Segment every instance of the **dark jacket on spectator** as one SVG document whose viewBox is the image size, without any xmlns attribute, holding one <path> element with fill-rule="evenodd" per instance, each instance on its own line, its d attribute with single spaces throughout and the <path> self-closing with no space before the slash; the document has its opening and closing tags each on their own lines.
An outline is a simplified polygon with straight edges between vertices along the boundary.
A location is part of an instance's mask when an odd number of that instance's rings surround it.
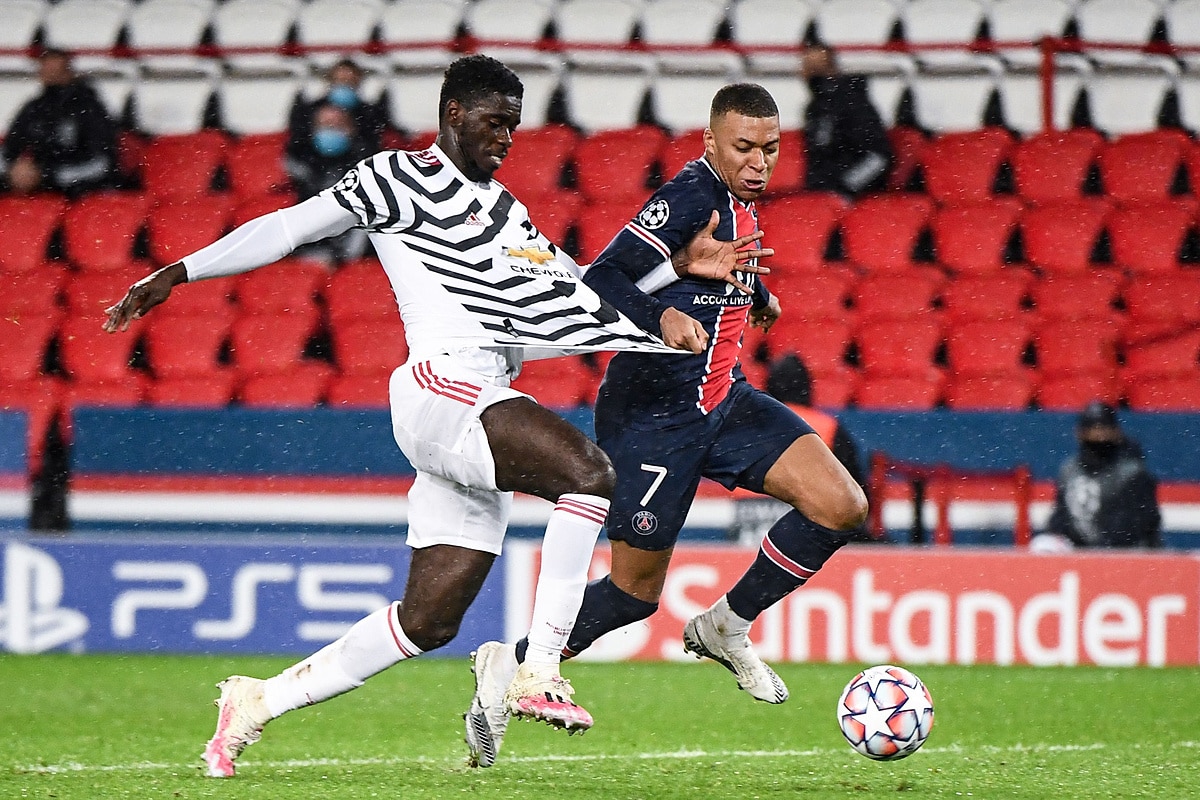
<svg viewBox="0 0 1200 800">
<path fill-rule="evenodd" d="M 74 194 L 111 185 L 115 177 L 117 161 L 116 127 L 93 88 L 78 79 L 64 86 L 48 86 L 20 110 L 4 141 L 3 156 L 7 167 L 23 154 L 30 153 L 42 171 L 42 186 Z"/>
<path fill-rule="evenodd" d="M 808 79 L 812 98 L 806 110 L 805 134 L 806 186 L 808 190 L 831 191 L 850 197 L 885 188 L 893 158 L 893 153 L 879 114 L 870 101 L 865 78 L 859 75 L 840 74 L 827 76 L 815 76 Z"/>
</svg>

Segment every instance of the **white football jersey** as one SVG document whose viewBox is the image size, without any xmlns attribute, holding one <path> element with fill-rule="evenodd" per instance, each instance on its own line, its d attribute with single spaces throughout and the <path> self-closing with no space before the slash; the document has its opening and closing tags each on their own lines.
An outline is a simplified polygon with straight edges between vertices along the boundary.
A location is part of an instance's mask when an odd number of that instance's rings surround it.
<svg viewBox="0 0 1200 800">
<path fill-rule="evenodd" d="M 383 151 L 359 163 L 337 184 L 321 193 L 355 215 L 361 228 L 366 229 L 394 290 L 412 357 L 425 358 L 444 352 L 467 356 L 484 349 L 474 361 L 484 368 L 499 355 L 509 375 L 516 375 L 522 360 L 590 351 L 619 350 L 674 352 L 605 302 L 580 280 L 581 269 L 532 225 L 526 207 L 497 181 L 471 182 L 436 145 L 422 152 Z"/>
</svg>

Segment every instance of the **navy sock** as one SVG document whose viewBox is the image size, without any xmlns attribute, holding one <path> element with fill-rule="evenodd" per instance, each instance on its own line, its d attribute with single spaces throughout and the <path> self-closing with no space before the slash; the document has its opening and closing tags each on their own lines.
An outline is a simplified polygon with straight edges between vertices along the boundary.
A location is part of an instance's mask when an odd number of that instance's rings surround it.
<svg viewBox="0 0 1200 800">
<path fill-rule="evenodd" d="M 758 615 L 806 582 L 848 539 L 848 534 L 820 526 L 793 509 L 778 520 L 764 538 L 755 560 L 727 595 L 729 607 L 738 617 L 753 621 Z"/>
<path fill-rule="evenodd" d="M 657 610 L 658 604 L 635 598 L 614 585 L 610 576 L 588 583 L 576 622 L 563 653 L 564 658 L 573 657 L 590 647 L 599 637 L 608 632 L 649 617 Z M 523 638 L 516 644 L 516 655 L 518 663 L 523 663 L 527 646 L 527 639 Z"/>
</svg>

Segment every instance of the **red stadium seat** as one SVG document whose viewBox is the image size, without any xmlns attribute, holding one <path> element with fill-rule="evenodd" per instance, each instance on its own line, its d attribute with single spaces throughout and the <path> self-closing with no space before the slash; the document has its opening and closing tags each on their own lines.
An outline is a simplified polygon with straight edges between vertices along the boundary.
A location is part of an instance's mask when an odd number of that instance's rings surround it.
<svg viewBox="0 0 1200 800">
<path fill-rule="evenodd" d="M 842 219 L 843 242 L 848 260 L 869 270 L 880 271 L 910 269 L 913 265 L 912 255 L 920 234 L 931 216 L 932 204 L 928 198 L 916 195 L 882 195 L 864 199 L 851 208 Z"/>
<path fill-rule="evenodd" d="M 389 376 L 380 374 L 378 375 L 340 375 L 333 378 L 328 389 L 327 398 L 328 406 L 336 408 L 389 408 Z"/>
<path fill-rule="evenodd" d="M 66 203 L 61 197 L 53 195 L 39 195 L 31 197 L 0 197 L 0 270 L 6 277 L 40 268 L 46 260 L 51 237 L 60 224 Z"/>
<path fill-rule="evenodd" d="M 896 274 L 868 275 L 858 282 L 852 294 L 854 316 L 859 324 L 890 319 L 910 319 L 935 315 L 935 302 L 944 283 L 943 279 L 928 272 L 915 274 Z"/>
<path fill-rule="evenodd" d="M 242 375 L 272 374 L 286 372 L 301 365 L 307 343 L 315 331 L 314 320 L 289 314 L 255 314 L 238 317 L 231 328 L 231 340 L 234 368 Z"/>
<path fill-rule="evenodd" d="M 136 264 L 129 264 L 118 271 L 93 273 L 85 272 L 74 274 L 65 286 L 66 308 L 74 315 L 81 315 L 94 321 L 103 320 L 106 309 L 123 298 L 132 283 L 146 276 L 151 270 Z M 178 290 L 181 294 L 186 290 Z"/>
<path fill-rule="evenodd" d="M 1125 393 L 1130 409 L 1137 411 L 1176 412 L 1193 412 L 1200 409 L 1200 374 L 1168 376 L 1141 380 L 1125 387 Z"/>
<path fill-rule="evenodd" d="M 540 232 L 559 247 L 565 240 L 568 232 L 574 225 L 582 203 L 581 197 L 575 191 L 563 189 L 553 193 L 530 198 L 529 212 L 531 219 Z"/>
<path fill-rule="evenodd" d="M 836 324 L 847 324 L 852 317 L 847 305 L 852 282 L 846 273 L 838 271 L 807 274 L 800 279 L 786 279 L 782 275 L 768 284 L 772 293 L 778 298 L 783 313 L 766 336 L 769 343 L 789 338 L 787 333 L 797 326 L 804 331 L 809 323 L 824 324 L 828 322 Z"/>
<path fill-rule="evenodd" d="M 1039 320 L 1059 319 L 1064 320 L 1096 319 L 1113 320 L 1118 316 L 1115 306 L 1121 287 L 1121 276 L 1111 271 L 1093 271 L 1085 274 L 1064 276 L 1058 275 L 1044 277 L 1031 284 L 1030 293 L 1033 303 L 1033 312 Z"/>
<path fill-rule="evenodd" d="M 990 201 L 939 209 L 932 218 L 931 225 L 937 259 L 941 264 L 960 275 L 976 275 L 996 273 L 1004 269 L 1006 247 L 1016 228 L 1017 221 L 1023 209 L 1019 201 L 1012 198 L 995 198 Z"/>
<path fill-rule="evenodd" d="M 149 324 L 145 335 L 151 369 L 158 379 L 171 379 L 206 377 L 223 370 L 220 360 L 221 351 L 229 336 L 232 317 L 221 319 L 214 315 L 172 316 L 151 316 L 147 318 Z"/>
<path fill-rule="evenodd" d="M 1057 274 L 1078 274 L 1088 271 L 1093 250 L 1101 234 L 1109 209 L 1104 202 L 1096 200 L 1085 200 L 1076 202 L 1047 203 L 1026 210 L 1020 221 L 1027 262 L 1047 272 Z"/>
<path fill-rule="evenodd" d="M 988 275 L 959 277 L 947 283 L 942 292 L 943 310 L 951 326 L 964 322 L 999 319 L 1014 319 L 1024 314 L 1024 304 L 1033 278 L 1027 271 L 1011 267 L 1002 272 Z"/>
<path fill-rule="evenodd" d="M 246 379 L 237 392 L 238 399 L 243 405 L 251 407 L 302 408 L 315 406 L 324 400 L 333 372 L 327 365 L 310 362 L 296 365 L 286 371 L 254 375 Z"/>
<path fill-rule="evenodd" d="M 332 329 L 334 358 L 341 372 L 350 375 L 388 375 L 407 360 L 408 350 L 404 329 L 398 316 L 394 314 L 390 317 L 355 321 L 348 320 Z"/>
<path fill-rule="evenodd" d="M 935 408 L 941 399 L 944 389 L 945 380 L 939 371 L 932 369 L 918 375 L 864 375 L 854 394 L 854 404 L 863 409 L 917 411 Z"/>
<path fill-rule="evenodd" d="M 61 380 L 45 377 L 38 377 L 33 379 L 14 381 L 6 379 L 0 380 L 0 411 L 23 411 L 27 416 L 27 432 L 26 441 L 29 458 L 28 464 L 30 476 L 37 475 L 41 470 L 46 441 L 52 425 L 59 413 L 64 391 Z M 0 338 L 0 352 L 5 348 Z"/>
<path fill-rule="evenodd" d="M 329 277 L 324 293 L 330 324 L 335 331 L 343 325 L 357 320 L 398 319 L 398 306 L 390 283 L 379 262 L 373 259 L 362 259 L 343 264 Z"/>
<path fill-rule="evenodd" d="M 825 254 L 831 237 L 848 206 L 844 199 L 834 193 L 812 192 L 774 199 L 762 205 L 759 211 L 759 223 L 765 234 L 762 244 L 775 250 L 776 255 L 764 263 L 772 268 L 773 272 L 809 272 L 822 269 L 825 264 Z M 773 276 L 772 281 L 777 281 L 779 277 Z"/>
<path fill-rule="evenodd" d="M 1128 343 L 1125 348 L 1125 363 L 1121 370 L 1122 381 L 1127 388 L 1149 378 L 1172 375 L 1187 375 L 1200 372 L 1200 330 L 1192 329 L 1171 335 L 1165 335 L 1157 339 Z"/>
<path fill-rule="evenodd" d="M 676 135 L 664 145 L 659 158 L 661 171 L 664 181 L 671 179 L 689 162 L 703 156 L 704 152 L 703 129 L 696 129 Z M 774 190 L 774 178 L 769 187 Z"/>
<path fill-rule="evenodd" d="M 289 191 L 255 196 L 245 199 L 234 208 L 231 222 L 234 227 L 242 225 L 256 218 L 296 204 L 297 200 L 295 194 Z"/>
<path fill-rule="evenodd" d="M 594 400 L 588 393 L 592 385 L 591 369 L 578 357 L 529 361 L 525 362 L 519 376 L 513 381 L 512 388 L 530 394 L 542 405 L 551 408 L 570 409 Z"/>
<path fill-rule="evenodd" d="M 1181 130 L 1164 130 L 1126 135 L 1104 146 L 1099 153 L 1099 165 L 1105 193 L 1120 203 L 1167 201 L 1176 175 L 1181 166 L 1185 146 L 1191 145 L 1188 137 Z"/>
<path fill-rule="evenodd" d="M 1194 196 L 1200 196 L 1200 143 L 1193 143 L 1184 149 L 1183 154 L 1183 160 L 1190 187 Z"/>
<path fill-rule="evenodd" d="M 243 313 L 256 314 L 290 313 L 303 314 L 314 317 L 320 314 L 314 300 L 329 278 L 329 269 L 321 262 L 299 258 L 285 258 L 279 262 L 237 277 L 236 287 L 237 303 Z"/>
<path fill-rule="evenodd" d="M 53 312 L 59 306 L 59 296 L 68 276 L 65 270 L 57 266 L 47 264 L 34 271 L 3 276 L 3 292 L 0 292 L 0 320 L 19 322 L 28 316 L 40 316 Z"/>
<path fill-rule="evenodd" d="M 60 314 L 52 310 L 23 317 L 18 321 L 0 320 L 4 333 L 0 338 L 0 383 L 28 381 L 40 377 L 49 345 L 59 325 Z"/>
<path fill-rule="evenodd" d="M 1033 136 L 1017 145 L 1012 156 L 1012 162 L 1017 193 L 1025 202 L 1040 203 L 1080 200 L 1089 169 L 1103 144 L 1103 138 L 1095 130 L 1088 128 L 1077 128 L 1067 131 L 1048 132 Z"/>
<path fill-rule="evenodd" d="M 911 180 L 922 160 L 925 147 L 928 141 L 924 133 L 918 129 L 907 127 L 895 127 L 888 130 L 887 134 L 894 154 L 894 160 L 888 182 L 888 189 L 894 191 L 903 191 Z"/>
<path fill-rule="evenodd" d="M 946 337 L 947 359 L 955 379 L 967 376 L 1005 374 L 1023 374 L 1028 370 L 1022 363 L 1024 354 L 1031 341 L 1031 334 L 1027 326 L 1019 321 L 1000 320 L 964 323 L 951 329 Z"/>
<path fill-rule="evenodd" d="M 1038 387 L 1037 402 L 1042 409 L 1060 411 L 1077 411 L 1093 400 L 1116 404 L 1120 394 L 1116 380 L 1113 376 L 1096 373 L 1080 373 L 1044 377 Z"/>
<path fill-rule="evenodd" d="M 1013 144 L 1011 135 L 1001 128 L 987 128 L 979 131 L 945 134 L 931 141 L 924 147 L 922 166 L 927 193 L 940 203 L 955 204 L 986 201 L 990 198 L 1001 165 L 1009 155 Z"/>
<path fill-rule="evenodd" d="M 1111 379 L 1117 367 L 1117 346 L 1120 332 L 1116 326 L 1102 320 L 1066 320 L 1052 321 L 1038 327 L 1035 337 L 1036 358 L 1039 371 L 1044 378 L 1083 373 L 1090 373 L 1105 376 Z"/>
<path fill-rule="evenodd" d="M 848 322 L 825 319 L 810 319 L 799 313 L 790 327 L 781 329 L 778 325 L 773 326 L 766 339 L 771 358 L 779 358 L 793 352 L 799 355 L 811 373 L 816 374 L 836 373 L 848 368 L 846 357 L 851 338 L 851 328 Z M 780 318 L 781 323 L 787 316 Z"/>
<path fill-rule="evenodd" d="M 939 324 L 932 318 L 900 321 L 887 321 L 868 324 L 859 327 L 854 337 L 858 347 L 860 362 L 865 372 L 871 376 L 890 375 L 912 375 L 925 376 L 934 366 L 934 359 L 942 339 L 942 331 Z"/>
<path fill-rule="evenodd" d="M 1028 371 L 1011 373 L 993 374 L 952 375 L 945 388 L 945 400 L 948 407 L 955 410 L 1022 410 L 1030 407 L 1035 393 L 1034 381 Z"/>
<path fill-rule="evenodd" d="M 177 287 L 172 291 L 169 301 L 152 310 L 150 319 L 156 319 L 168 316 L 183 316 L 206 315 L 212 316 L 221 322 L 231 321 L 236 310 L 231 301 L 231 293 L 235 285 L 235 280 L 218 278 L 191 282 Z"/>
<path fill-rule="evenodd" d="M 72 318 L 64 321 L 59 330 L 57 339 L 60 360 L 73 380 L 89 382 L 108 381 L 117 382 L 134 378 L 135 374 L 130 366 L 141 323 L 135 322 L 128 332 L 106 333 L 94 320 L 85 318 Z"/>
<path fill-rule="evenodd" d="M 577 232 L 581 263 L 591 263 L 620 231 L 639 211 L 641 199 L 631 202 L 629 197 L 622 202 L 608 203 L 586 206 L 580 210 L 577 220 Z"/>
<path fill-rule="evenodd" d="M 151 211 L 147 221 L 150 254 L 155 263 L 161 266 L 173 263 L 215 241 L 229 229 L 233 206 L 231 198 L 225 195 L 207 195 L 183 199 L 175 199 L 159 205 Z"/>
<path fill-rule="evenodd" d="M 643 125 L 630 129 L 597 132 L 577 145 L 574 157 L 578 188 L 590 203 L 627 202 L 634 198 L 638 203 L 645 199 L 650 170 L 666 140 L 666 134 L 657 127 Z"/>
<path fill-rule="evenodd" d="M 564 169 L 579 142 L 579 135 L 570 127 L 563 125 L 548 125 L 541 128 L 518 132 L 515 145 L 510 151 L 496 175 L 497 179 L 533 211 L 532 198 L 555 193 L 561 189 Z"/>
<path fill-rule="evenodd" d="M 67 258 L 81 269 L 93 271 L 107 271 L 120 270 L 131 262 L 137 234 L 143 227 L 150 203 L 145 195 L 123 192 L 104 192 L 87 196 L 71 204 L 64 215 L 64 240 Z"/>
<path fill-rule="evenodd" d="M 240 198 L 250 198 L 267 194 L 291 192 L 290 181 L 283 167 L 284 146 L 287 139 L 287 133 L 244 136 L 232 144 L 227 154 L 225 165 L 231 189 Z"/>
<path fill-rule="evenodd" d="M 833 372 L 816 374 L 812 375 L 812 402 L 814 406 L 820 408 L 839 409 L 844 408 L 851 402 L 859 382 L 859 376 L 856 371 L 849 369 L 843 369 Z"/>
<path fill-rule="evenodd" d="M 1168 201 L 1149 205 L 1138 205 L 1115 210 L 1109 217 L 1107 223 L 1114 264 L 1136 273 L 1172 272 L 1180 268 L 1180 257 L 1192 218 L 1191 210 L 1184 204 Z"/>
<path fill-rule="evenodd" d="M 780 135 L 779 157 L 768 184 L 767 192 L 769 196 L 785 195 L 803 190 L 805 185 L 805 155 L 803 132 L 798 130 L 783 130 Z M 674 176 L 664 173 L 664 180 Z"/>
<path fill-rule="evenodd" d="M 1138 276 L 1122 291 L 1129 321 L 1126 339 L 1132 343 L 1144 338 L 1156 338 L 1164 334 L 1200 324 L 1200 276 L 1183 272 L 1171 275 Z"/>
<path fill-rule="evenodd" d="M 194 134 L 158 136 L 149 143 L 143 153 L 142 184 L 146 192 L 155 199 L 196 197 L 210 192 L 218 169 L 223 165 L 228 144 L 227 136 L 219 131 L 205 130 Z"/>
<path fill-rule="evenodd" d="M 68 414 L 68 423 L 70 419 L 69 412 L 80 407 L 128 407 L 140 405 L 144 400 L 147 383 L 140 375 L 126 379 L 109 381 L 71 381 L 64 386 L 63 405 Z"/>
<path fill-rule="evenodd" d="M 234 394 L 234 377 L 231 371 L 225 370 L 203 376 L 157 379 L 148 385 L 145 398 L 149 404 L 161 407 L 190 408 L 222 408 L 231 404 Z"/>
</svg>

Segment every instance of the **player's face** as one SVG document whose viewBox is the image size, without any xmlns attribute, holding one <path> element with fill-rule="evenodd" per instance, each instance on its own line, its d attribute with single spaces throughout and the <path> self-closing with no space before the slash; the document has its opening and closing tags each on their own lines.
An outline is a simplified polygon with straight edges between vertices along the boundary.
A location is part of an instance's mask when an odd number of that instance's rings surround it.
<svg viewBox="0 0 1200 800">
<path fill-rule="evenodd" d="M 780 138 L 778 117 L 751 117 L 735 112 L 729 112 L 712 121 L 704 136 L 706 155 L 714 168 L 735 196 L 744 201 L 754 201 L 762 194 L 777 162 Z"/>
<path fill-rule="evenodd" d="M 448 153 L 458 166 L 469 179 L 479 181 L 488 180 L 502 163 L 512 145 L 514 133 L 520 122 L 522 103 L 520 98 L 496 93 L 467 107 L 453 100 L 448 102 L 447 119 L 455 140 Z"/>
</svg>

